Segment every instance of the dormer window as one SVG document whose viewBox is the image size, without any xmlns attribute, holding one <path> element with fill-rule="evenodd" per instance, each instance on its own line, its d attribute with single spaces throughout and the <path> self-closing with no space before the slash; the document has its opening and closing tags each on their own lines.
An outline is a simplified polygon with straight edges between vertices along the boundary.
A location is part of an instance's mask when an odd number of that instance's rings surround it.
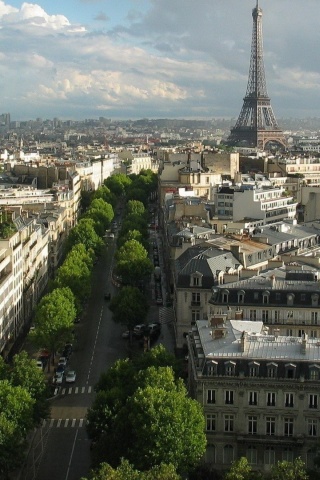
<svg viewBox="0 0 320 480">
<path fill-rule="evenodd" d="M 234 376 L 235 374 L 235 369 L 236 363 L 232 361 L 228 361 L 226 362 L 225 363 L 225 375 L 230 376 Z"/>
<path fill-rule="evenodd" d="M 262 297 L 263 304 L 267 304 L 269 303 L 269 299 L 270 293 L 269 291 L 264 291 Z"/>
<path fill-rule="evenodd" d="M 310 380 L 319 380 L 320 376 L 320 365 L 314 364 L 313 364 L 309 366 L 309 376 Z"/>
<path fill-rule="evenodd" d="M 287 305 L 288 305 L 292 306 L 294 302 L 294 295 L 293 293 L 289 293 L 288 295 L 287 293 Z"/>
<path fill-rule="evenodd" d="M 319 296 L 318 294 L 312 294 L 311 298 L 312 304 L 313 308 L 314 307 L 318 306 Z"/>
<path fill-rule="evenodd" d="M 270 378 L 276 378 L 277 376 L 277 374 L 278 364 L 273 362 L 269 362 L 271 363 L 267 363 L 267 377 Z"/>
<path fill-rule="evenodd" d="M 296 377 L 296 365 L 292 363 L 290 363 L 285 365 L 285 378 L 292 379 Z"/>
<path fill-rule="evenodd" d="M 218 362 L 212 360 L 207 362 L 207 375 L 212 376 L 216 376 L 217 374 L 218 366 Z"/>
<path fill-rule="evenodd" d="M 254 361 L 249 363 L 249 377 L 255 377 L 259 376 L 259 371 L 260 363 Z"/>
<path fill-rule="evenodd" d="M 226 289 L 222 291 L 222 303 L 228 303 L 229 290 Z"/>
<path fill-rule="evenodd" d="M 245 294 L 244 290 L 240 290 L 239 292 L 238 290 L 238 303 L 240 304 L 244 303 Z"/>
</svg>

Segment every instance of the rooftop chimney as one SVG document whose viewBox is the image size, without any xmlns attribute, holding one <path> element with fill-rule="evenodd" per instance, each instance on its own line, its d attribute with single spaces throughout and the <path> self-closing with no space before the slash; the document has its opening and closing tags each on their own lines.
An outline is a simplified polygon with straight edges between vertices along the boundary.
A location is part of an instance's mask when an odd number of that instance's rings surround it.
<svg viewBox="0 0 320 480">
<path fill-rule="evenodd" d="M 244 353 L 246 351 L 248 342 L 248 336 L 247 332 L 243 331 L 241 337 L 241 352 Z"/>
</svg>

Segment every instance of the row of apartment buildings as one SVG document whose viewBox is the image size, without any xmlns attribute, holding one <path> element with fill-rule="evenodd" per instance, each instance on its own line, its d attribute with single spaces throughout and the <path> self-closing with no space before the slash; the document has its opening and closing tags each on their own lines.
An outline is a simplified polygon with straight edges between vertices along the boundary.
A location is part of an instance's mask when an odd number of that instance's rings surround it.
<svg viewBox="0 0 320 480">
<path fill-rule="evenodd" d="M 100 153 L 96 156 L 91 152 L 83 161 L 54 159 L 40 156 L 25 160 L 9 158 L 3 159 L 4 171 L 0 177 L 0 209 L 4 218 L 10 218 L 15 230 L 8 238 L 0 238 L 0 354 L 7 357 L 18 336 L 28 330 L 33 311 L 45 289 L 49 278 L 53 277 L 63 258 L 64 244 L 70 230 L 76 223 L 81 212 L 80 208 L 81 190 L 96 190 L 111 174 L 122 171 L 122 162 L 126 159 L 126 172 L 139 173 L 142 168 L 158 171 L 158 161 L 151 156 L 143 153 L 124 152 L 122 156 L 115 153 L 104 155 Z"/>
</svg>

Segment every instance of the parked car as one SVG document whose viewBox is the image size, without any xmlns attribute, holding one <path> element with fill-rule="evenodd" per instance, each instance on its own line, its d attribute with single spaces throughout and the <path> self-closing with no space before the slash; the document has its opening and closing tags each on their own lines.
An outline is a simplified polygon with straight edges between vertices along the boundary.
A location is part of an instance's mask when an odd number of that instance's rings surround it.
<svg viewBox="0 0 320 480">
<path fill-rule="evenodd" d="M 76 372 L 73 370 L 71 370 L 67 373 L 66 378 L 66 383 L 74 383 L 76 379 Z"/>
<path fill-rule="evenodd" d="M 109 301 L 111 299 L 111 295 L 110 292 L 106 292 L 104 296 L 105 300 Z"/>
<path fill-rule="evenodd" d="M 59 358 L 58 365 L 62 365 L 66 366 L 67 364 L 68 359 L 65 357 L 63 356 Z"/>
<path fill-rule="evenodd" d="M 54 385 L 60 385 L 64 382 L 63 381 L 64 372 L 55 372 L 57 373 L 53 376 L 52 383 Z"/>
<path fill-rule="evenodd" d="M 41 369 L 42 371 L 44 368 L 43 364 L 41 360 L 37 360 L 36 363 L 37 368 Z"/>
<path fill-rule="evenodd" d="M 149 335 L 152 336 L 156 337 L 157 336 L 161 333 L 161 324 L 156 322 L 155 323 L 149 324 L 148 327 Z"/>
<path fill-rule="evenodd" d="M 129 330 L 127 330 L 122 333 L 122 338 L 128 339 L 130 337 L 130 333 Z"/>
<path fill-rule="evenodd" d="M 147 330 L 147 328 L 148 328 L 146 324 L 139 324 L 135 326 L 133 330 L 133 335 L 138 338 L 142 337 Z"/>
<path fill-rule="evenodd" d="M 66 365 L 59 364 L 56 369 L 56 373 L 64 373 L 66 367 L 64 366 Z"/>
</svg>

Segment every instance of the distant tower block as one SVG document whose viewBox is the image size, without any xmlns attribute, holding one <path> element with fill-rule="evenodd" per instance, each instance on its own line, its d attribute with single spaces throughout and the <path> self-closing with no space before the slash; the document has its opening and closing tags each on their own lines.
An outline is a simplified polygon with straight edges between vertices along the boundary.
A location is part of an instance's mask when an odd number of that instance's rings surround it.
<svg viewBox="0 0 320 480">
<path fill-rule="evenodd" d="M 252 10 L 253 22 L 253 26 L 251 52 L 249 75 L 246 94 L 244 100 L 243 106 L 235 126 L 232 129 L 227 143 L 234 145 L 245 145 L 258 148 L 263 150 L 268 142 L 275 142 L 285 147 L 286 143 L 283 133 L 278 126 L 276 119 L 271 106 L 267 91 L 263 55 L 262 15 L 262 10 L 259 6 L 257 1 L 256 7 Z"/>
</svg>

